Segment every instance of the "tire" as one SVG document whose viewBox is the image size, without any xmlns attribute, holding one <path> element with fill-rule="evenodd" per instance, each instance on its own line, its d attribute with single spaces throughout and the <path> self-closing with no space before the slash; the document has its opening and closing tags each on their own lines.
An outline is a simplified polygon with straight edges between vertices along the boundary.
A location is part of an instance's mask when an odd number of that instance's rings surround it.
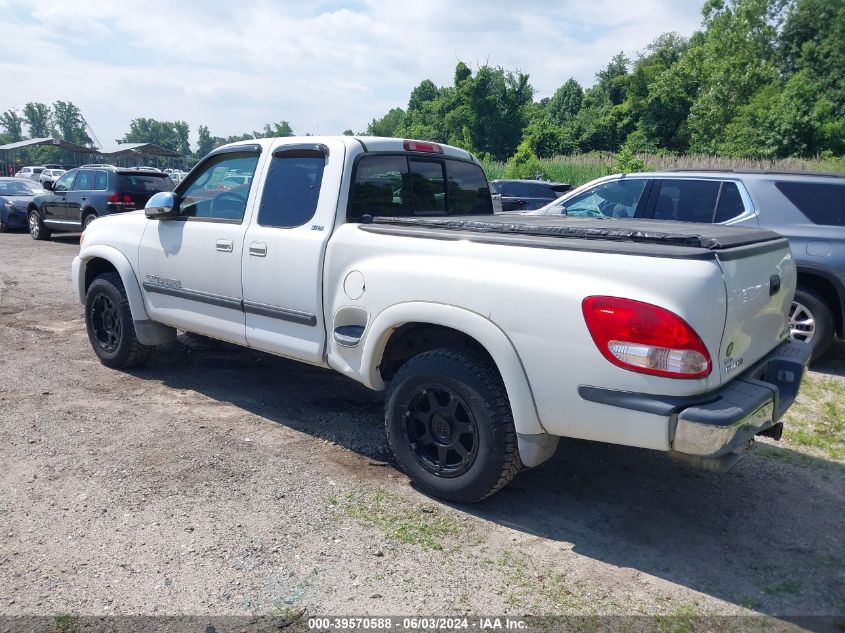
<svg viewBox="0 0 845 633">
<path fill-rule="evenodd" d="M 8 226 L 3 220 L 1 216 L 0 219 L 0 233 L 6 233 L 9 231 Z"/>
<path fill-rule="evenodd" d="M 86 294 L 85 313 L 86 328 L 91 345 L 102 364 L 113 369 L 123 369 L 144 364 L 150 357 L 156 347 L 141 344 L 137 338 L 129 304 L 123 284 L 118 273 L 103 273 L 93 280 Z"/>
<path fill-rule="evenodd" d="M 389 443 L 400 466 L 419 488 L 431 495 L 452 502 L 471 503 L 479 501 L 499 490 L 511 481 L 521 468 L 513 419 L 506 391 L 497 370 L 488 358 L 478 353 L 437 348 L 408 360 L 400 369 L 392 382 L 386 406 L 386 429 Z"/>
<path fill-rule="evenodd" d="M 91 223 L 99 217 L 95 212 L 87 212 L 85 216 L 83 217 L 82 222 L 83 231 L 88 228 Z"/>
<path fill-rule="evenodd" d="M 835 331 L 833 316 L 829 306 L 814 290 L 804 287 L 799 287 L 796 291 L 789 315 L 790 337 L 797 340 L 810 342 L 813 347 L 812 359 L 815 360 L 821 357 L 830 347 L 833 341 Z"/>
<path fill-rule="evenodd" d="M 39 211 L 34 209 L 29 211 L 28 218 L 29 231 L 32 238 L 38 241 L 49 240 L 53 232 L 45 226 L 41 215 Z"/>
</svg>

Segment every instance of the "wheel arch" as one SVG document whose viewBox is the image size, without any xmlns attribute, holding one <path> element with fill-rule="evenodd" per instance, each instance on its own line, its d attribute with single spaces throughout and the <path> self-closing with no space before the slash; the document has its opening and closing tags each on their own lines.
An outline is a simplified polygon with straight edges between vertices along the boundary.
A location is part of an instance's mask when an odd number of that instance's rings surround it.
<svg viewBox="0 0 845 633">
<path fill-rule="evenodd" d="M 517 351 L 505 333 L 496 324 L 479 314 L 450 305 L 419 302 L 409 302 L 392 306 L 380 313 L 371 323 L 364 341 L 361 362 L 361 380 L 370 387 L 381 391 L 401 363 L 425 351 L 439 347 L 452 347 L 461 344 L 484 353 L 492 360 L 502 379 L 510 402 L 516 429 L 520 434 L 540 434 L 545 432 L 541 425 L 527 376 Z M 410 348 L 401 348 L 411 342 Z"/>
<path fill-rule="evenodd" d="M 842 304 L 845 297 L 845 290 L 840 282 L 825 272 L 818 269 L 799 266 L 797 270 L 797 287 L 810 289 L 820 296 L 830 308 L 834 321 L 834 330 L 839 337 L 845 336 L 845 305 Z"/>
<path fill-rule="evenodd" d="M 120 277 L 125 289 L 134 321 L 143 321 L 149 319 L 135 272 L 128 260 L 122 253 L 115 248 L 103 245 L 95 245 L 84 249 L 84 254 L 80 256 L 79 271 L 76 277 L 77 291 L 80 300 L 84 302 L 89 286 L 97 276 L 106 272 L 116 272 Z"/>
</svg>

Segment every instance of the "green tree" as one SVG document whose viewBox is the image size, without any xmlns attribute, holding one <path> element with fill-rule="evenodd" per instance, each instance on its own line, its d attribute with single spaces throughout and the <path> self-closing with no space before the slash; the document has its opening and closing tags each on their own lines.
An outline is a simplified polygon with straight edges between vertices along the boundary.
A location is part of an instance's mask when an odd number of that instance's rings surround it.
<svg viewBox="0 0 845 633">
<path fill-rule="evenodd" d="M 368 126 L 365 134 L 371 136 L 396 137 L 401 135 L 400 131 L 404 123 L 405 113 L 401 108 L 397 107 L 392 109 L 380 119 L 373 119 Z"/>
<path fill-rule="evenodd" d="M 201 125 L 198 128 L 198 137 L 196 155 L 199 158 L 203 157 L 213 150 L 215 146 L 215 140 L 211 135 L 207 126 Z"/>
<path fill-rule="evenodd" d="M 17 142 L 23 140 L 23 133 L 22 131 L 24 119 L 19 116 L 15 110 L 11 109 L 0 114 L 0 126 L 5 130 L 6 142 Z"/>
<path fill-rule="evenodd" d="M 30 102 L 25 105 L 23 110 L 24 118 L 27 124 L 31 138 L 42 138 L 52 136 L 51 110 L 46 104 L 35 102 Z"/>
<path fill-rule="evenodd" d="M 117 142 L 124 143 L 151 143 L 186 155 L 190 154 L 189 139 L 189 129 L 187 123 L 183 121 L 169 122 L 149 118 L 139 117 L 131 121 L 129 131 Z"/>
<path fill-rule="evenodd" d="M 281 122 L 270 124 L 265 124 L 262 132 L 255 132 L 253 135 L 255 139 L 262 138 L 289 137 L 295 135 L 293 130 L 287 121 L 281 121 Z"/>
<path fill-rule="evenodd" d="M 581 86 L 574 78 L 570 78 L 562 86 L 558 88 L 549 102 L 547 112 L 552 121 L 560 125 L 563 125 L 576 116 L 581 108 L 583 100 L 584 92 Z"/>
<path fill-rule="evenodd" d="M 86 130 L 87 125 L 78 106 L 70 102 L 58 100 L 52 106 L 54 124 L 59 136 L 64 140 L 81 145 L 91 146 L 92 141 Z"/>
</svg>

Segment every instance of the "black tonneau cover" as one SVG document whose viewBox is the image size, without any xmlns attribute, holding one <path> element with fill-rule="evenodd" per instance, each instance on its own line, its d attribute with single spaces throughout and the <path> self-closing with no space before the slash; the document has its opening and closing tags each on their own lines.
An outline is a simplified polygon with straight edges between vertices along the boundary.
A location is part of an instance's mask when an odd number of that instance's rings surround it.
<svg viewBox="0 0 845 633">
<path fill-rule="evenodd" d="M 647 244 L 719 251 L 784 239 L 780 235 L 772 231 L 747 227 L 713 224 L 702 224 L 648 219 L 574 218 L 561 216 L 497 215 L 430 217 L 374 217 L 371 224 L 443 230 L 469 233 L 532 236 L 543 238 L 561 238 Z"/>
</svg>

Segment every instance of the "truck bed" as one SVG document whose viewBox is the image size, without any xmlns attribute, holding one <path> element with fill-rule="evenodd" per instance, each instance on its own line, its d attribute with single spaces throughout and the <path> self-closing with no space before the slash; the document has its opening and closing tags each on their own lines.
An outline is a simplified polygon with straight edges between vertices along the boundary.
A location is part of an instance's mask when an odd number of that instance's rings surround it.
<svg viewBox="0 0 845 633">
<path fill-rule="evenodd" d="M 771 248 L 782 248 L 785 239 L 774 231 L 737 226 L 675 222 L 645 219 L 629 219 L 573 218 L 553 216 L 499 215 L 477 216 L 430 217 L 374 217 L 371 222 L 358 225 L 363 230 L 375 233 L 434 239 L 461 240 L 539 248 L 562 249 L 675 258 L 711 259 L 716 253 L 747 254 Z"/>
</svg>

